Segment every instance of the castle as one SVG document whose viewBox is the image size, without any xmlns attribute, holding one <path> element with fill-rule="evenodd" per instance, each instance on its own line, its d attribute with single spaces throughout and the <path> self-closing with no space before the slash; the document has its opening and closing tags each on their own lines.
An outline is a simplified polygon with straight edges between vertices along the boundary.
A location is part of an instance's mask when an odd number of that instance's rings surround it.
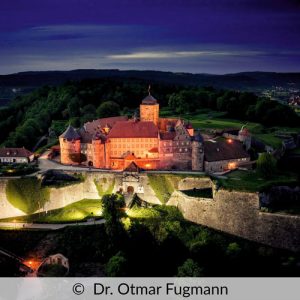
<svg viewBox="0 0 300 300">
<path fill-rule="evenodd" d="M 125 116 L 112 117 L 100 119 L 85 123 L 82 128 L 76 129 L 71 126 L 59 137 L 61 158 L 61 164 L 76 164 L 81 163 L 91 167 L 107 169 L 122 170 L 137 168 L 148 170 L 187 170 L 212 172 L 220 172 L 237 167 L 241 164 L 250 160 L 248 153 L 244 150 L 241 141 L 231 141 L 230 145 L 225 141 L 205 141 L 200 133 L 196 133 L 192 125 L 180 119 L 159 117 L 159 103 L 150 93 L 150 89 L 148 96 L 141 101 L 140 108 L 140 118 L 136 115 L 131 119 Z"/>
</svg>

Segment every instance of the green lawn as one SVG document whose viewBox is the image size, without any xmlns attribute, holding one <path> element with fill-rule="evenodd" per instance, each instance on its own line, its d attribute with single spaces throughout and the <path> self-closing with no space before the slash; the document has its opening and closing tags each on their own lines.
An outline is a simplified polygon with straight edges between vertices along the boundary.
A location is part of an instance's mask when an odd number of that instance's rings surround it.
<svg viewBox="0 0 300 300">
<path fill-rule="evenodd" d="M 227 175 L 227 179 L 219 179 L 217 180 L 220 186 L 226 189 L 231 190 L 245 191 L 252 192 L 256 192 L 273 185 L 287 184 L 291 184 L 297 182 L 297 178 L 296 174 L 291 173 L 279 174 L 275 175 L 273 179 L 266 180 L 260 177 L 256 171 L 242 171 L 238 170 L 232 172 Z"/>
<path fill-rule="evenodd" d="M 150 219 L 158 218 L 160 217 L 160 213 L 154 208 L 142 208 L 134 207 L 126 211 L 127 216 L 133 219 L 143 219 L 152 218 Z"/>
<path fill-rule="evenodd" d="M 214 111 L 203 109 L 198 111 L 194 114 L 184 114 L 180 115 L 180 117 L 191 122 L 195 128 L 204 129 L 216 129 L 235 128 L 239 129 L 240 128 L 247 123 L 247 128 L 252 129 L 262 126 L 260 124 L 256 123 L 245 122 L 237 120 L 224 118 L 225 113 L 223 112 Z M 178 118 L 178 115 L 176 115 L 169 110 L 165 109 L 163 111 L 163 115 L 167 117 Z"/>
<path fill-rule="evenodd" d="M 263 142 L 267 145 L 272 146 L 274 148 L 280 148 L 282 145 L 282 140 L 274 135 L 275 134 L 269 133 L 258 133 L 253 135 L 259 140 Z"/>
<path fill-rule="evenodd" d="M 239 129 L 245 124 L 250 131 L 252 135 L 266 144 L 278 149 L 282 144 L 281 138 L 276 137 L 276 132 L 281 132 L 285 133 L 298 132 L 300 131 L 300 127 L 296 128 L 282 127 L 277 127 L 267 128 L 258 123 L 252 122 L 243 121 L 234 119 L 225 118 L 226 113 L 223 112 L 211 111 L 207 109 L 202 109 L 193 114 L 183 114 L 179 116 L 186 120 L 189 120 L 196 129 L 205 130 L 203 131 L 210 129 L 219 130 L 231 128 Z M 178 115 L 166 108 L 162 109 L 163 117 L 169 117 L 178 118 Z"/>
<path fill-rule="evenodd" d="M 154 191 L 158 199 L 164 204 L 168 201 L 171 195 L 174 191 L 174 190 L 178 188 L 178 184 L 180 180 L 185 178 L 188 177 L 199 177 L 199 175 L 179 174 L 167 174 L 169 175 L 163 174 L 147 174 L 148 177 L 150 185 Z"/>
<path fill-rule="evenodd" d="M 83 200 L 73 203 L 62 208 L 49 211 L 46 213 L 38 213 L 26 216 L 19 217 L 6 219 L 2 219 L 1 221 L 11 221 L 15 220 L 21 222 L 25 222 L 58 223 L 73 222 L 82 221 L 89 218 L 94 217 L 98 218 L 102 216 L 101 200 L 93 199 L 83 199 Z"/>
</svg>

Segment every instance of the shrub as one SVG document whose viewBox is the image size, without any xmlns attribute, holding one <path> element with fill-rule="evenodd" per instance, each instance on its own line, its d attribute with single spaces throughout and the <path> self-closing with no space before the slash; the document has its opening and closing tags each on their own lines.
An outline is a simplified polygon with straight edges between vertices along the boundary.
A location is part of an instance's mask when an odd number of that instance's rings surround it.
<svg viewBox="0 0 300 300">
<path fill-rule="evenodd" d="M 261 176 L 265 178 L 270 178 L 274 176 L 276 172 L 277 161 L 276 160 L 271 154 L 267 153 L 262 153 L 259 157 L 257 161 L 257 169 Z"/>
<path fill-rule="evenodd" d="M 125 276 L 126 274 L 126 265 L 127 261 L 122 252 L 118 252 L 116 255 L 112 256 L 106 265 L 105 271 L 107 276 L 112 277 Z"/>
<path fill-rule="evenodd" d="M 183 265 L 178 268 L 178 272 L 177 276 L 180 277 L 198 277 L 202 276 L 202 270 L 196 262 L 191 259 L 187 259 L 184 263 Z"/>
</svg>

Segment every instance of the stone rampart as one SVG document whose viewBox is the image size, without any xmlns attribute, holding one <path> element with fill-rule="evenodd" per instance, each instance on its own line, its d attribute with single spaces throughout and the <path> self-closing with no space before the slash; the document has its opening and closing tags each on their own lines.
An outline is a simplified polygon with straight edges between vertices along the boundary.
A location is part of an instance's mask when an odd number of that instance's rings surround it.
<svg viewBox="0 0 300 300">
<path fill-rule="evenodd" d="M 25 215 L 25 213 L 11 205 L 7 198 L 6 193 L 6 191 L 7 179 L 4 179 L 0 180 L 0 218 L 4 218 L 15 217 Z"/>
<path fill-rule="evenodd" d="M 183 214 L 186 219 L 193 222 L 251 240 L 276 247 L 294 250 L 300 250 L 300 216 L 295 216 L 283 214 L 267 213 L 259 211 L 259 197 L 258 193 L 252 193 L 233 191 L 229 191 L 222 189 L 216 190 L 209 178 L 202 177 L 198 178 L 194 177 L 188 177 L 178 181 L 178 189 L 185 190 L 212 187 L 214 191 L 213 199 L 207 198 L 197 198 L 189 196 L 177 190 L 173 192 L 167 204 L 177 206 Z M 99 196 L 95 181 L 101 184 L 101 188 L 104 192 L 113 186 L 112 192 L 117 192 L 121 187 L 126 193 L 126 188 L 133 187 L 135 192 L 144 200 L 153 203 L 160 203 L 149 183 L 147 174 L 141 174 L 137 182 L 132 178 L 124 178 L 123 174 L 113 173 L 84 172 L 85 181 L 81 183 L 59 188 L 50 188 L 50 199 L 45 206 L 43 210 L 48 210 L 60 208 L 77 201 L 84 199 L 99 199 Z M 0 180 L 0 219 L 24 215 L 24 213 L 11 205 L 6 197 L 6 191 L 7 178 Z"/>
<path fill-rule="evenodd" d="M 212 228 L 248 239 L 275 247 L 299 251 L 300 249 L 300 216 L 295 216 L 283 214 L 264 213 L 259 210 L 259 197 L 257 193 L 248 193 L 244 192 L 228 191 L 222 189 L 214 194 L 214 199 L 195 198 L 187 196 L 179 191 L 175 191 L 167 204 L 177 206 L 187 220 Z"/>
</svg>

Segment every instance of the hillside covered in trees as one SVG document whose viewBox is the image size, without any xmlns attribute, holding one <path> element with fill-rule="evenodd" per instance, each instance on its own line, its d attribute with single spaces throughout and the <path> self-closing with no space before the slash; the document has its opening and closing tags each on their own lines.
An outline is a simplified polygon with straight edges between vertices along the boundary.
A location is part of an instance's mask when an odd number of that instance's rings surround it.
<svg viewBox="0 0 300 300">
<path fill-rule="evenodd" d="M 154 82 L 161 82 L 169 84 L 196 86 L 213 86 L 219 88 L 247 90 L 254 91 L 265 88 L 270 88 L 274 86 L 290 87 L 292 83 L 294 88 L 300 88 L 300 73 L 286 73 L 264 72 L 244 72 L 232 74 L 217 75 L 215 74 L 197 74 L 177 72 L 171 72 L 144 70 L 146 71 L 130 70 L 106 69 L 78 69 L 80 70 L 62 71 L 44 71 L 22 72 L 14 74 L 4 75 L 0 75 L 0 98 L 5 89 L 14 88 L 21 88 L 25 92 L 31 89 L 45 85 L 58 85 L 62 84 L 68 80 L 82 80 L 86 78 L 96 79 L 115 78 L 122 78 L 125 80 L 132 78 L 139 78 L 143 80 Z M 9 93 L 8 89 L 5 93 Z"/>
<path fill-rule="evenodd" d="M 123 114 L 130 116 L 146 95 L 149 81 L 137 79 L 93 79 L 78 81 L 71 81 L 59 86 L 45 86 L 35 90 L 30 94 L 16 97 L 7 107 L 0 109 L 0 144 L 7 146 L 26 147 L 31 150 L 41 136 L 49 134 L 49 127 L 57 135 L 61 133 L 69 122 L 77 128 L 88 121 L 98 118 Z M 185 112 L 194 113 L 197 109 L 204 108 L 227 112 L 227 117 L 259 122 L 266 126 L 286 126 L 293 127 L 300 124 L 299 116 L 288 107 L 273 101 L 262 99 L 251 93 L 245 92 L 237 92 L 225 90 L 219 90 L 209 87 L 193 88 L 165 83 L 156 83 L 152 89 L 152 93 L 159 101 L 161 107 L 168 107 L 178 115 Z"/>
</svg>

